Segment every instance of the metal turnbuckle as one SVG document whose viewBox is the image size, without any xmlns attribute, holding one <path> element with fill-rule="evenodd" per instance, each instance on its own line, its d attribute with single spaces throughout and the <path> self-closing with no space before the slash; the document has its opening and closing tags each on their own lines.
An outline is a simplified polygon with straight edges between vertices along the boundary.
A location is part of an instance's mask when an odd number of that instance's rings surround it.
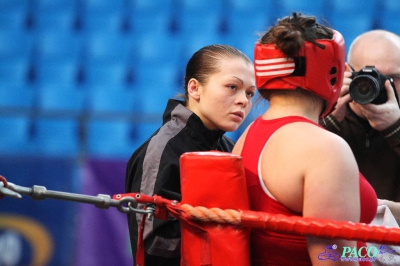
<svg viewBox="0 0 400 266">
<path fill-rule="evenodd" d="M 36 200 L 43 200 L 47 198 L 77 202 L 82 203 L 92 204 L 101 209 L 107 209 L 110 207 L 114 207 L 123 213 L 127 213 L 131 212 L 145 214 L 152 216 L 155 211 L 155 207 L 150 206 L 145 209 L 134 208 L 133 206 L 137 206 L 137 200 L 133 197 L 122 197 L 118 199 L 111 198 L 109 195 L 99 194 L 97 196 L 93 196 L 81 194 L 64 192 L 60 191 L 47 190 L 46 187 L 34 185 L 32 188 L 20 186 L 7 181 L 4 177 L 0 175 L 0 198 L 6 196 L 14 198 L 21 199 L 23 195 L 27 195 Z"/>
</svg>

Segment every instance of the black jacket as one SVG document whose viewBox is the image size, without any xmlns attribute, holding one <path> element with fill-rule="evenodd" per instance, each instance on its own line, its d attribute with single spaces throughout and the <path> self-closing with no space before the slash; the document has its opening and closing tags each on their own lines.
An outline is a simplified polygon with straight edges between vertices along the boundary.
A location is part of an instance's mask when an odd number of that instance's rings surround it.
<svg viewBox="0 0 400 266">
<path fill-rule="evenodd" d="M 143 144 L 133 153 L 127 165 L 125 181 L 125 192 L 139 192 L 148 195 L 156 195 L 169 199 L 181 201 L 180 186 L 180 175 L 179 160 L 181 155 L 186 152 L 216 150 L 231 152 L 234 142 L 224 135 L 225 132 L 208 130 L 203 124 L 199 117 L 185 107 L 179 100 L 169 100 L 163 118 L 163 125 Z M 146 265 L 179 265 L 180 255 L 180 228 L 178 220 L 162 220 L 154 219 L 151 221 L 147 220 L 144 233 L 146 257 L 145 261 Z M 138 228 L 142 215 L 128 214 L 129 231 L 133 255 L 135 257 L 137 244 Z"/>
<path fill-rule="evenodd" d="M 396 201 L 400 201 L 400 120 L 388 128 L 380 132 L 374 129 L 369 125 L 368 121 L 359 117 L 347 105 L 347 113 L 345 119 L 340 123 L 331 115 L 320 121 L 320 124 L 330 131 L 344 138 L 351 148 L 354 154 L 360 171 L 370 183 L 376 191 L 378 198 Z"/>
</svg>

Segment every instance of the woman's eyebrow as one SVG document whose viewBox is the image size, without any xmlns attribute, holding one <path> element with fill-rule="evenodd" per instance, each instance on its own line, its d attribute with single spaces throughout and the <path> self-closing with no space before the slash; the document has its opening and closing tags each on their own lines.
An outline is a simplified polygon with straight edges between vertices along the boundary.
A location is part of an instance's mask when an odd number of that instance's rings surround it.
<svg viewBox="0 0 400 266">
<path fill-rule="evenodd" d="M 236 76 L 232 76 L 232 78 L 234 78 L 238 80 L 243 84 L 244 84 L 243 80 Z"/>
<path fill-rule="evenodd" d="M 241 82 L 242 85 L 244 85 L 244 81 L 240 78 L 236 76 L 232 76 L 232 78 L 234 78 Z M 256 88 L 256 85 L 252 85 L 251 88 Z"/>
</svg>

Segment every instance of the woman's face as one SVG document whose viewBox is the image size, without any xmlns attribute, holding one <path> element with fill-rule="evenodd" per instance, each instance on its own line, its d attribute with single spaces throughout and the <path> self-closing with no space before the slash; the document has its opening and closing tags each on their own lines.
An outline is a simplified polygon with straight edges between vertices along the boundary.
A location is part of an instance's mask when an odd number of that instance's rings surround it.
<svg viewBox="0 0 400 266">
<path fill-rule="evenodd" d="M 198 84 L 198 94 L 197 103 L 192 111 L 196 113 L 201 119 L 203 123 L 208 129 L 213 130 L 233 131 L 237 129 L 249 113 L 252 106 L 252 98 L 256 91 L 253 65 L 241 58 L 219 59 L 219 72 L 210 75 L 205 84 Z"/>
</svg>

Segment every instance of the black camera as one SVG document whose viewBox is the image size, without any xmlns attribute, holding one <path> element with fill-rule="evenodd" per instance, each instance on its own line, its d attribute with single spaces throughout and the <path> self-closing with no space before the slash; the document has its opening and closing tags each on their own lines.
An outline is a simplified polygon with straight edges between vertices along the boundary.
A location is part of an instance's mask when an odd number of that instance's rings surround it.
<svg viewBox="0 0 400 266">
<path fill-rule="evenodd" d="M 356 102 L 360 104 L 366 104 L 370 103 L 375 104 L 381 104 L 387 102 L 387 95 L 385 87 L 385 82 L 388 78 L 393 88 L 397 100 L 397 95 L 396 91 L 395 86 L 392 79 L 378 72 L 378 70 L 373 66 L 367 66 L 358 72 L 352 72 L 351 78 L 353 79 L 349 87 L 349 92 L 352 99 Z"/>
</svg>

